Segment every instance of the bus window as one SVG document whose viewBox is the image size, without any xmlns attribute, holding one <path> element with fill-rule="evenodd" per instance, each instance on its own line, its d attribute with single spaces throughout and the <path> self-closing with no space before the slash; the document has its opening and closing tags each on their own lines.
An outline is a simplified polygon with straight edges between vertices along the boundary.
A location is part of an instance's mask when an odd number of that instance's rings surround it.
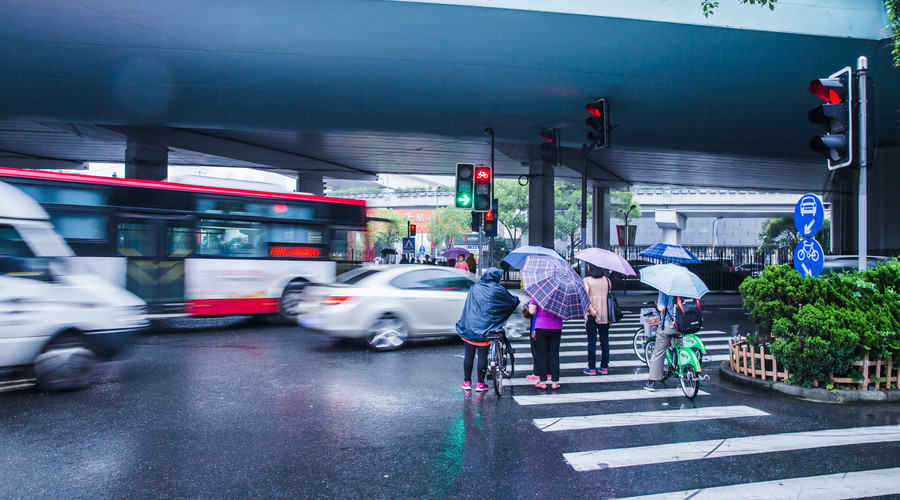
<svg viewBox="0 0 900 500">
<path fill-rule="evenodd" d="M 169 257 L 185 257 L 192 253 L 192 244 L 191 240 L 192 234 L 192 229 L 188 226 L 176 226 L 170 225 L 166 227 L 166 255 Z"/>
<path fill-rule="evenodd" d="M 84 189 L 53 186 L 42 186 L 26 184 L 17 184 L 16 186 L 34 199 L 40 203 L 58 204 L 80 206 L 102 206 L 106 205 L 105 196 L 102 192 L 92 189 Z"/>
<path fill-rule="evenodd" d="M 60 235 L 67 239 L 96 240 L 102 241 L 106 239 L 107 229 L 107 225 L 109 220 L 108 216 L 92 214 L 65 214 L 55 211 L 50 214 L 51 222 L 57 229 Z"/>
<path fill-rule="evenodd" d="M 360 261 L 364 260 L 365 240 L 365 232 L 361 231 L 335 230 L 332 237 L 331 242 L 330 259 L 337 260 Z"/>
<path fill-rule="evenodd" d="M 128 257 L 150 257 L 155 256 L 155 246 L 152 235 L 152 224 L 149 222 L 135 222 L 133 223 L 121 223 L 118 225 L 117 240 L 117 251 L 122 255 Z"/>
<path fill-rule="evenodd" d="M 198 224 L 198 242 L 197 246 L 199 255 L 247 258 L 257 258 L 266 256 L 268 242 L 265 239 L 265 233 L 263 224 L 255 222 L 201 219 Z"/>
<path fill-rule="evenodd" d="M 321 231 L 311 229 L 308 227 L 278 224 L 272 224 L 267 227 L 268 234 L 267 241 L 275 243 L 291 243 L 314 244 L 321 244 L 323 236 Z"/>
</svg>

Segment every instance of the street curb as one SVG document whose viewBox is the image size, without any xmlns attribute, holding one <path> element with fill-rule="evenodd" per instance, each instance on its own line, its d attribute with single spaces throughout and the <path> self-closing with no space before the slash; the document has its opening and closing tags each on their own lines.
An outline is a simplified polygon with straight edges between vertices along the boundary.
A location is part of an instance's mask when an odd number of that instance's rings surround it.
<svg viewBox="0 0 900 500">
<path fill-rule="evenodd" d="M 900 402 L 900 390 L 872 390 L 868 391 L 852 390 L 829 390 L 821 388 L 809 388 L 790 385 L 780 382 L 766 381 L 750 377 L 735 372 L 730 368 L 728 360 L 720 363 L 719 372 L 721 378 L 733 383 L 771 392 L 776 392 L 800 398 L 817 401 L 838 403 L 851 402 Z"/>
</svg>

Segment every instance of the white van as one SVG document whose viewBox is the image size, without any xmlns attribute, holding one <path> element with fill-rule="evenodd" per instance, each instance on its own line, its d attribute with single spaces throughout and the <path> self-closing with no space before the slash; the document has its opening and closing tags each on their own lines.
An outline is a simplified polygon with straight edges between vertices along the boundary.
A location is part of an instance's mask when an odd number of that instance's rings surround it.
<svg viewBox="0 0 900 500">
<path fill-rule="evenodd" d="M 94 363 L 116 355 L 133 334 L 149 325 L 145 313 L 146 303 L 136 296 L 95 276 L 78 271 L 71 259 L 74 253 L 49 222 L 49 217 L 40 205 L 15 187 L 0 181 L 0 371 L 13 372 L 23 369 L 32 373 L 41 389 L 52 390 L 79 388 L 90 384 Z"/>
</svg>

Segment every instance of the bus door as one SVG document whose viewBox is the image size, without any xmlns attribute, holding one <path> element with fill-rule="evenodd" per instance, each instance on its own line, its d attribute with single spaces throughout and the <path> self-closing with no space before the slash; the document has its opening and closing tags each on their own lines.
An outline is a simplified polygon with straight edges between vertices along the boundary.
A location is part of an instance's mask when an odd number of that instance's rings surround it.
<svg viewBox="0 0 900 500">
<path fill-rule="evenodd" d="M 185 293 L 185 258 L 192 253 L 192 223 L 189 217 L 181 217 L 135 214 L 125 214 L 118 217 L 117 224 L 117 252 L 127 258 L 127 289 L 145 300 L 151 313 L 184 313 Z"/>
</svg>

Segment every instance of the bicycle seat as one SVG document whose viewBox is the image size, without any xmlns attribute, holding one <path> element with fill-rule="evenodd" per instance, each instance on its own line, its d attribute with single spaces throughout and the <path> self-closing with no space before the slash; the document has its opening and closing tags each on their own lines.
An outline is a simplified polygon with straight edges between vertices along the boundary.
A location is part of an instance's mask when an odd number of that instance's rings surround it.
<svg viewBox="0 0 900 500">
<path fill-rule="evenodd" d="M 491 333 L 485 336 L 485 340 L 502 339 L 505 335 L 505 330 L 500 330 Z"/>
</svg>

